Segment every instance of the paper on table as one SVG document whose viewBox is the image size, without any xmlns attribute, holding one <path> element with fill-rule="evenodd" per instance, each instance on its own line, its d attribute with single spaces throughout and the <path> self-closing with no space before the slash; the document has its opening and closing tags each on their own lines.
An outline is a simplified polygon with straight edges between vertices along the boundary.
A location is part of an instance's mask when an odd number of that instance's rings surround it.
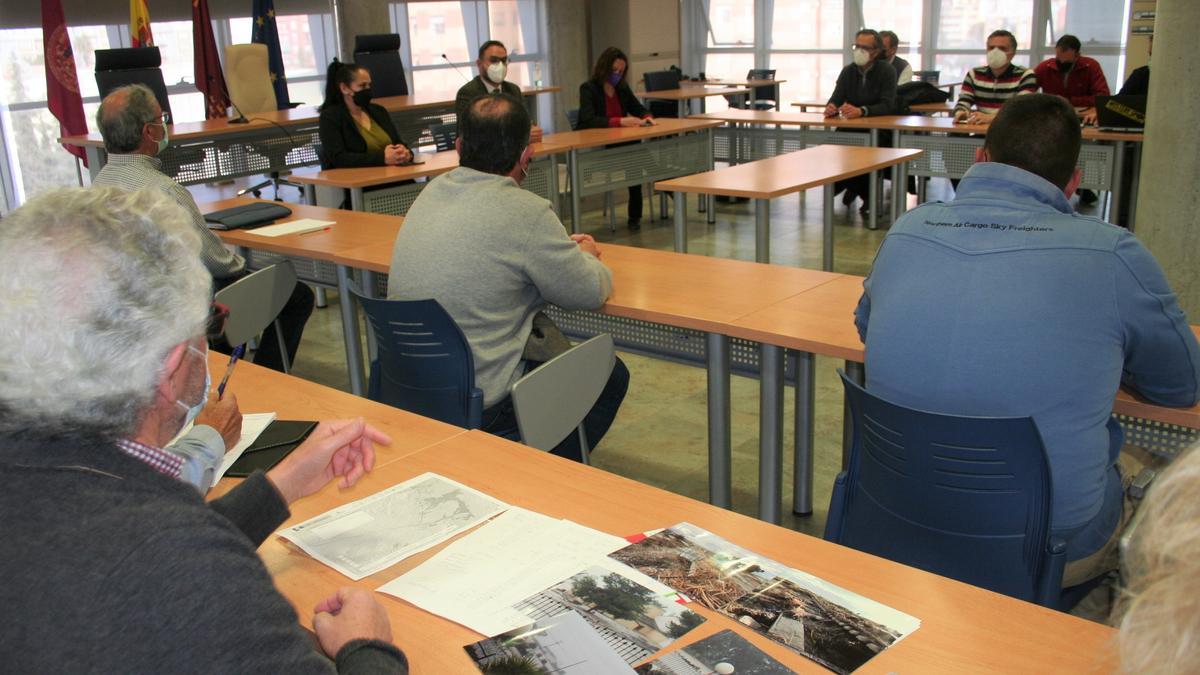
<svg viewBox="0 0 1200 675">
<path fill-rule="evenodd" d="M 426 473 L 360 500 L 341 506 L 279 533 L 283 537 L 293 542 L 313 557 L 354 580 L 358 580 L 394 564 L 409 556 L 435 545 L 506 510 L 509 506 L 483 493 L 434 473 Z"/>
<path fill-rule="evenodd" d="M 226 452 L 213 480 L 214 485 L 223 477 L 225 473 L 242 455 L 247 448 L 254 443 L 261 434 L 276 418 L 277 414 L 273 412 L 268 413 L 244 414 L 242 422 L 241 435 L 237 444 Z"/>
<path fill-rule="evenodd" d="M 487 636 L 493 636 L 530 624 L 532 620 L 512 607 L 517 603 L 597 563 L 608 554 L 626 545 L 625 540 L 567 521 L 514 507 L 473 533 L 458 540 L 418 567 L 377 589 L 468 627 Z M 654 591 L 666 587 L 651 580 Z"/>
<path fill-rule="evenodd" d="M 292 234 L 301 234 L 323 229 L 335 225 L 334 221 L 326 221 L 311 219 L 300 219 L 292 221 L 247 230 L 256 235 L 270 237 L 282 236 Z"/>
</svg>

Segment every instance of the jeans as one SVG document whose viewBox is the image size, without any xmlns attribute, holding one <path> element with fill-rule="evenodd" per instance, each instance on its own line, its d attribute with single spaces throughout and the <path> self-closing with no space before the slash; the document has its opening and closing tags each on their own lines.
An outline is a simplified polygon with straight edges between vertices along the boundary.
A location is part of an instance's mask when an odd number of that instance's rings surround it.
<svg viewBox="0 0 1200 675">
<path fill-rule="evenodd" d="M 586 438 L 591 449 L 595 449 L 610 427 L 627 392 L 630 376 L 626 365 L 617 356 L 609 379 L 596 402 L 583 420 Z M 481 430 L 511 440 L 520 441 L 520 436 L 511 397 L 507 397 L 483 411 Z M 577 461 L 581 461 L 581 450 L 577 432 L 573 430 L 567 437 L 551 450 L 551 454 Z M 527 373 L 542 364 L 537 362 L 528 362 Z"/>
</svg>

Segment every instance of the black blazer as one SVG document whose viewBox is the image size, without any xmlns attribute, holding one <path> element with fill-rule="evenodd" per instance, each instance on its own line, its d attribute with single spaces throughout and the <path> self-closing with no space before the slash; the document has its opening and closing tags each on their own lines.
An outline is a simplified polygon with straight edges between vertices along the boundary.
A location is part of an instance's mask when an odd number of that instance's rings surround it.
<svg viewBox="0 0 1200 675">
<path fill-rule="evenodd" d="M 467 111 L 468 107 L 473 100 L 488 93 L 488 89 L 479 75 L 469 82 L 465 84 L 458 90 L 455 102 L 456 122 L 460 121 Z M 513 98 L 524 105 L 521 89 L 514 83 L 505 80 L 501 85 L 500 92 Z"/>
<path fill-rule="evenodd" d="M 580 103 L 578 125 L 577 129 L 596 128 L 605 128 L 609 126 L 606 110 L 606 100 L 602 85 L 590 80 L 580 85 Z M 628 85 L 623 81 L 615 88 L 623 113 L 637 117 L 644 117 L 650 114 L 635 95 Z"/>
<path fill-rule="evenodd" d="M 384 166 L 384 151 L 368 152 L 366 143 L 347 108 L 341 104 L 328 106 L 320 112 L 319 125 L 319 136 L 322 147 L 320 154 L 321 167 L 325 169 L 357 167 Z M 385 131 L 393 144 L 407 145 L 400 137 L 387 110 L 381 106 L 371 103 L 367 108 L 367 112 L 373 122 Z"/>
</svg>

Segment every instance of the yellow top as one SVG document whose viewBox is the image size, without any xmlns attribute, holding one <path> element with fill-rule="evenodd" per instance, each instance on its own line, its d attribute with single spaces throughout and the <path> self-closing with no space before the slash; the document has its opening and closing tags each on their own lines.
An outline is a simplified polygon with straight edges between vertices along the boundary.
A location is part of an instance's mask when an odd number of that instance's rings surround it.
<svg viewBox="0 0 1200 675">
<path fill-rule="evenodd" d="M 379 124 L 372 123 L 370 129 L 363 127 L 356 119 L 355 123 L 362 137 L 366 143 L 368 152 L 382 152 L 387 146 L 392 144 L 391 138 L 388 134 Z"/>
</svg>

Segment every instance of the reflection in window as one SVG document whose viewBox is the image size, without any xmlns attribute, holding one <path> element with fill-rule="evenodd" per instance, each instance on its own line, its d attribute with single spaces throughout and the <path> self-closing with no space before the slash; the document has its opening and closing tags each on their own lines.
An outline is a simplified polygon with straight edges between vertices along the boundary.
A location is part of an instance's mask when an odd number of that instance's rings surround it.
<svg viewBox="0 0 1200 675">
<path fill-rule="evenodd" d="M 809 50 L 818 49 L 841 50 L 843 46 L 844 0 L 799 0 L 795 2 L 775 2 L 771 24 L 772 42 L 770 46 L 774 49 L 802 49 Z"/>
<path fill-rule="evenodd" d="M 409 39 L 413 66 L 444 64 L 441 54 L 445 53 L 452 62 L 461 63 L 475 60 L 475 53 L 469 52 L 462 11 L 462 2 L 419 2 L 407 4 Z M 416 82 L 414 73 L 414 87 Z"/>
<path fill-rule="evenodd" d="M 1050 18 L 1046 33 L 1046 46 L 1053 46 L 1057 39 L 1064 34 L 1072 34 L 1079 38 L 1083 44 L 1083 52 L 1087 53 L 1090 46 L 1106 45 L 1111 46 L 1119 46 L 1124 42 L 1125 34 L 1123 30 L 1126 0 L 1050 0 Z"/>
<path fill-rule="evenodd" d="M 1033 12 L 1033 0 L 941 0 L 937 42 L 939 49 L 979 49 L 982 55 L 988 34 L 998 29 L 1007 29 L 1015 35 L 1019 49 L 1027 50 L 1030 46 Z"/>
</svg>

